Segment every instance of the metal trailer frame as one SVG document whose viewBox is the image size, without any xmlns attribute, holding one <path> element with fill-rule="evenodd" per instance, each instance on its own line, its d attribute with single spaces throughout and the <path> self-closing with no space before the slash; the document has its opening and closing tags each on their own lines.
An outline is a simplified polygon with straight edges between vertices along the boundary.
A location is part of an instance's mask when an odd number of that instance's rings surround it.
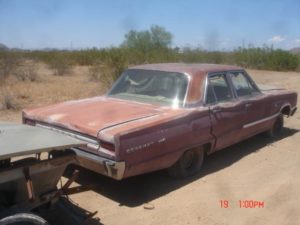
<svg viewBox="0 0 300 225">
<path fill-rule="evenodd" d="M 70 148 L 86 146 L 86 143 L 73 138 L 44 129 L 25 125 L 0 122 L 0 220 L 15 213 L 24 212 L 29 212 L 38 208 L 48 203 L 53 204 L 59 201 L 62 196 L 79 192 L 84 189 L 77 187 L 70 188 L 79 171 L 75 171 L 62 188 L 58 189 L 57 185 L 68 165 L 78 163 L 75 152 Z M 95 215 L 90 213 L 89 217 Z"/>
</svg>

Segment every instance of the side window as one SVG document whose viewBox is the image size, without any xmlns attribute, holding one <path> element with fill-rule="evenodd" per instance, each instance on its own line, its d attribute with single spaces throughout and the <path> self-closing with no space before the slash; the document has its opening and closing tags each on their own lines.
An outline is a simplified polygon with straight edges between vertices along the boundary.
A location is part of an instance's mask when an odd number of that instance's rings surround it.
<svg viewBox="0 0 300 225">
<path fill-rule="evenodd" d="M 227 82 L 224 74 L 219 74 L 210 76 L 209 77 L 208 81 L 209 79 L 207 90 L 207 97 L 207 103 L 219 102 L 228 101 L 232 99 L 232 96 L 230 88 Z M 208 101 L 212 101 L 210 102 L 208 102 Z"/>
<path fill-rule="evenodd" d="M 245 73 L 239 72 L 232 72 L 234 73 L 230 73 L 230 76 L 235 90 L 238 97 L 251 96 L 252 94 L 257 92 L 256 88 L 252 85 L 244 74 Z"/>
</svg>

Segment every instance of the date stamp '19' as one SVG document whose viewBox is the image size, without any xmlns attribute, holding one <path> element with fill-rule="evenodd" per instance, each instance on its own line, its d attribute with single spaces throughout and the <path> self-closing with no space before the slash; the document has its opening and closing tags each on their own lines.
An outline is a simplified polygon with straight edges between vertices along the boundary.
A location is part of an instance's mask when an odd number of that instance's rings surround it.
<svg viewBox="0 0 300 225">
<path fill-rule="evenodd" d="M 265 207 L 265 203 L 264 201 L 250 200 L 238 200 L 236 203 L 239 208 L 263 208 Z M 228 200 L 220 200 L 220 207 L 223 208 L 230 208 L 231 204 Z"/>
</svg>

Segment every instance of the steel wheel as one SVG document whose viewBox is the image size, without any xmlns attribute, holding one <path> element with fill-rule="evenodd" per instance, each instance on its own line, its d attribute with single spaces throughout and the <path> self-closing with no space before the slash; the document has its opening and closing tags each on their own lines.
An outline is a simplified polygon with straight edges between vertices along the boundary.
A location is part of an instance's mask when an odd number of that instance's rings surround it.
<svg viewBox="0 0 300 225">
<path fill-rule="evenodd" d="M 284 119 L 282 114 L 280 114 L 275 121 L 271 129 L 264 133 L 267 137 L 275 138 L 279 136 L 281 134 L 284 123 Z"/>
<path fill-rule="evenodd" d="M 192 149 L 185 152 L 175 164 L 168 169 L 168 172 L 170 176 L 177 178 L 183 178 L 194 175 L 201 169 L 203 162 L 204 157 L 204 153 L 202 148 L 195 148 L 197 149 Z"/>
</svg>

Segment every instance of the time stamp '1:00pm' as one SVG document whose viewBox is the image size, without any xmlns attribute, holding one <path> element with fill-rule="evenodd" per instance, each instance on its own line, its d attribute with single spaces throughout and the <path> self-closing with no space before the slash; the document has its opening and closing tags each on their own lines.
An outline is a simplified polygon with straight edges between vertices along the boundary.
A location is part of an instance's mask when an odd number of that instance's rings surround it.
<svg viewBox="0 0 300 225">
<path fill-rule="evenodd" d="M 235 202 L 239 208 L 264 208 L 265 206 L 265 205 L 264 201 L 250 200 L 237 200 L 239 201 Z M 220 200 L 220 207 L 223 208 L 229 208 L 233 205 L 227 200 Z"/>
</svg>

